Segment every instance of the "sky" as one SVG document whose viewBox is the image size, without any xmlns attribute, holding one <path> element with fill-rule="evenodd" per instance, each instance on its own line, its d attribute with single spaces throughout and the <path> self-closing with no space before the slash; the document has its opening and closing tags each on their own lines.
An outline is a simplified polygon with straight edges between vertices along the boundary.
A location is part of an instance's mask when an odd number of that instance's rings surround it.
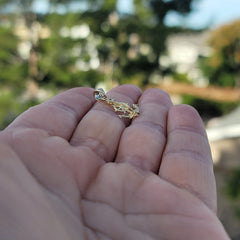
<svg viewBox="0 0 240 240">
<path fill-rule="evenodd" d="M 218 26 L 235 20 L 240 18 L 240 0 L 198 0 L 194 6 L 193 11 L 188 17 L 184 18 L 180 16 L 173 12 L 169 14 L 166 19 L 166 24 L 171 26 L 174 25 L 182 24 L 188 27 L 197 28 L 202 28 L 211 26 L 213 28 Z M 131 0 L 119 0 L 119 9 L 123 11 L 123 12 L 127 12 L 131 7 Z"/>
<path fill-rule="evenodd" d="M 166 24 L 170 26 L 177 25 L 183 25 L 187 27 L 195 28 L 197 29 L 207 27 L 216 27 L 223 24 L 233 21 L 240 18 L 240 0 L 197 0 L 192 12 L 188 16 L 184 18 L 180 16 L 173 12 L 169 13 L 166 18 Z M 122 12 L 131 12 L 132 8 L 132 0 L 118 0 L 118 9 Z M 46 8 L 46 0 L 38 0 L 36 4 L 35 8 L 43 12 Z"/>
<path fill-rule="evenodd" d="M 240 1 L 238 0 L 197 0 L 199 1 L 194 7 L 194 11 L 185 19 L 181 21 L 184 21 L 186 25 L 195 28 L 200 28 L 208 26 L 216 27 L 223 24 L 233 21 L 237 19 L 240 19 Z M 167 20 L 166 20 L 169 25 L 173 25 L 182 19 L 180 19 L 175 15 L 177 14 L 172 14 L 167 17 Z"/>
</svg>

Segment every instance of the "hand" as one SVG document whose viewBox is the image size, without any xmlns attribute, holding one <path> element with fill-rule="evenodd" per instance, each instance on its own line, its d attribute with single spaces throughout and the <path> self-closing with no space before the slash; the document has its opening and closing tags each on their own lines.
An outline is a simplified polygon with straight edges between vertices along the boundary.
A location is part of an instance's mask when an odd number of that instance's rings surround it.
<svg viewBox="0 0 240 240">
<path fill-rule="evenodd" d="M 198 239 L 229 239 L 216 215 L 216 191 L 210 150 L 204 128 L 199 116 L 193 108 L 183 105 L 173 106 L 169 97 L 165 92 L 155 89 L 148 90 L 143 93 L 135 86 L 125 85 L 116 88 L 109 92 L 109 96 L 119 101 L 139 104 L 140 116 L 131 121 L 120 119 L 110 106 L 104 103 L 95 103 L 92 88 L 78 88 L 67 91 L 38 106 L 33 107 L 21 115 L 7 128 L 0 135 L 0 234 L 2 239 L 33 240 L 45 239 L 72 240 L 88 239 L 117 240 Z"/>
</svg>

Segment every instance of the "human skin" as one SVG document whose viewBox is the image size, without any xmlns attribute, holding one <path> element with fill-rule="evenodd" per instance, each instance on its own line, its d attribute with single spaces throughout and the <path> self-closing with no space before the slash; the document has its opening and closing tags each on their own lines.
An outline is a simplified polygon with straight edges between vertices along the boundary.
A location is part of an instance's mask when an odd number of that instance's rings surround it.
<svg viewBox="0 0 240 240">
<path fill-rule="evenodd" d="M 168 94 L 159 89 L 149 89 L 142 93 L 136 86 L 124 85 L 115 88 L 109 92 L 108 96 L 122 102 L 139 103 L 140 115 L 131 121 L 127 119 L 120 119 L 110 106 L 102 102 L 96 102 L 93 96 L 93 88 L 75 88 L 62 93 L 45 102 L 30 109 L 18 117 L 13 123 L 0 133 L 0 237 L 5 240 L 41 240 L 46 239 L 69 240 L 167 240 L 206 240 L 225 240 L 229 239 L 216 214 L 216 190 L 210 149 L 204 127 L 198 113 L 192 107 L 184 105 L 173 106 Z"/>
</svg>

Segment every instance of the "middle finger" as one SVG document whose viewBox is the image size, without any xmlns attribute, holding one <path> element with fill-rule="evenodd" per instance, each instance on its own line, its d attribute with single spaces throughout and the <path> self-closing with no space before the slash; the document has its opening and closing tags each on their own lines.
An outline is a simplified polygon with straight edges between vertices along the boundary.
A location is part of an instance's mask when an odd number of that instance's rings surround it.
<svg viewBox="0 0 240 240">
<path fill-rule="evenodd" d="M 97 102 L 93 107 L 83 118 L 77 127 L 70 141 L 71 145 L 77 146 L 86 147 L 92 150 L 96 155 L 100 157 L 107 162 L 112 160 L 116 154 L 117 149 L 122 132 L 129 123 L 129 120 L 124 119 L 120 119 L 114 111 L 112 107 L 108 105 L 104 102 Z M 111 90 L 107 95 L 117 101 L 126 102 L 131 105 L 136 102 L 141 94 L 140 89 L 135 86 L 131 85 L 122 85 Z"/>
</svg>

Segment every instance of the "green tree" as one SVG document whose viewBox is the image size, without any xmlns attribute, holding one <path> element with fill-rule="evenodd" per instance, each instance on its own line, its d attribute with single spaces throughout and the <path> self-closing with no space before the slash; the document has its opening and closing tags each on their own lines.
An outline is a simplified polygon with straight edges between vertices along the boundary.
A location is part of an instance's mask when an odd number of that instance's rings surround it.
<svg viewBox="0 0 240 240">
<path fill-rule="evenodd" d="M 164 23 L 165 18 L 170 11 L 175 11 L 181 14 L 186 14 L 190 12 L 192 4 L 194 0 L 167 1 L 161 0 L 134 0 L 134 11 L 131 15 L 127 15 L 121 18 L 118 25 L 117 32 L 115 39 L 120 39 L 116 42 L 118 45 L 119 55 L 117 59 L 118 66 L 121 70 L 118 70 L 120 81 L 125 82 L 131 80 L 135 83 L 137 78 L 139 84 L 142 85 L 149 83 L 149 78 L 152 73 L 157 71 L 160 74 L 164 74 L 165 69 L 159 63 L 159 57 L 165 52 L 166 48 L 165 44 L 168 36 L 172 31 L 172 28 L 166 26 L 165 21 Z M 125 41 L 123 41 L 123 33 L 125 33 Z M 135 35 L 135 42 L 134 38 Z"/>
<path fill-rule="evenodd" d="M 240 195 L 240 190 L 239 186 L 240 182 L 240 168 L 236 168 L 232 173 L 231 176 L 228 177 L 225 188 L 225 191 L 228 197 L 230 197 L 233 201 L 234 208 L 236 216 L 236 217 L 240 219 L 240 207 L 239 203 Z"/>
<path fill-rule="evenodd" d="M 118 82 L 121 83 L 131 82 L 140 85 L 140 86 L 148 83 L 150 75 L 157 70 L 161 75 L 165 70 L 159 64 L 159 57 L 166 50 L 165 43 L 168 35 L 173 30 L 165 25 L 164 20 L 168 12 L 174 11 L 185 14 L 191 11 L 191 3 L 195 0 L 189 1 L 184 0 L 180 1 L 156 1 L 134 0 L 134 12 L 116 17 L 116 13 L 111 10 L 115 8 L 108 9 L 100 7 L 98 10 L 92 11 L 86 11 L 84 15 L 86 19 L 91 19 L 91 26 L 93 32 L 100 35 L 102 39 L 101 43 L 99 46 L 99 54 L 104 64 L 108 66 L 110 76 Z M 114 15 L 118 20 L 114 21 Z"/>
<path fill-rule="evenodd" d="M 25 0 L 13 1 L 2 1 L 2 6 L 9 7 L 18 11 L 24 19 L 28 30 L 29 36 L 28 42 L 30 42 L 31 46 L 29 57 L 27 61 L 28 69 L 28 75 L 27 80 L 34 81 L 41 86 L 64 87 L 72 87 L 82 85 L 88 85 L 94 87 L 98 81 L 102 81 L 102 74 L 93 69 L 89 69 L 89 72 L 79 70 L 76 66 L 77 61 L 79 62 L 81 57 L 86 62 L 91 57 L 87 55 L 86 51 L 78 56 L 74 52 L 75 49 L 79 49 L 81 44 L 83 49 L 88 39 L 83 40 L 79 38 L 68 36 L 61 36 L 60 32 L 64 27 L 73 32 L 79 25 L 83 24 L 77 16 L 80 14 L 73 14 L 69 12 L 70 6 L 72 3 L 80 1 L 68 0 L 59 0 L 49 1 L 49 5 L 48 12 L 40 15 L 35 12 L 33 6 L 36 1 L 34 0 Z M 102 8 L 113 7 L 114 1 L 98 1 L 98 2 Z M 41 36 L 41 28 L 46 28 L 49 32 L 49 37 L 42 39 Z M 66 13 L 62 14 L 55 13 L 55 11 L 59 5 L 64 6 L 66 10 Z M 93 3 L 96 1 L 81 1 L 89 4 L 89 9 L 92 9 Z M 90 77 L 94 75 L 94 79 L 89 82 Z"/>
<path fill-rule="evenodd" d="M 49 86 L 61 88 L 68 88 L 78 86 L 89 86 L 94 87 L 99 81 L 103 81 L 103 74 L 97 70 L 97 63 L 93 64 L 93 51 L 94 53 L 95 61 L 97 61 L 97 51 L 96 44 L 94 44 L 94 34 L 86 23 L 80 19 L 79 14 L 68 13 L 64 15 L 53 13 L 45 17 L 44 24 L 49 28 L 51 33 L 49 37 L 39 41 L 39 59 L 38 63 L 39 75 L 39 84 L 42 86 Z"/>
<path fill-rule="evenodd" d="M 17 46 L 19 42 L 17 38 L 9 27 L 0 27 L 0 67 L 1 71 L 0 78 L 1 88 L 3 89 L 5 87 L 10 87 L 17 91 L 24 88 L 24 79 L 26 75 L 26 65 L 19 55 L 17 51 Z"/>
<path fill-rule="evenodd" d="M 103 74 L 108 78 L 113 78 L 121 83 L 132 81 L 141 85 L 148 82 L 149 76 L 155 71 L 161 72 L 161 66 L 159 66 L 159 56 L 165 51 L 165 42 L 170 30 L 164 25 L 164 19 L 169 11 L 176 11 L 183 14 L 188 13 L 191 9 L 191 3 L 195 0 L 164 1 L 150 0 L 152 1 L 140 0 L 134 0 L 135 12 L 125 15 L 117 15 L 116 11 L 117 0 L 94 0 L 88 1 L 84 0 L 80 1 L 72 0 L 59 0 L 49 1 L 49 12 L 40 16 L 35 13 L 33 7 L 35 0 L 6 1 L 2 1 L 3 6 L 13 6 L 21 12 L 26 22 L 30 35 L 31 49 L 28 61 L 28 71 L 29 79 L 37 82 L 43 86 L 45 84 L 60 87 L 70 87 L 84 84 L 85 80 L 88 79 L 86 69 L 83 71 L 79 69 L 80 63 L 87 65 L 91 60 L 90 52 L 96 50 L 87 51 L 90 42 L 94 42 L 98 52 L 97 57 L 102 61 L 98 69 L 89 69 L 90 76 L 94 73 L 96 78 L 88 84 L 92 86 L 103 79 Z M 90 28 L 89 38 L 81 39 L 74 38 L 67 36 L 63 37 L 60 33 L 64 27 L 74 31 L 73 29 L 83 24 L 87 24 Z M 47 26 L 51 33 L 47 39 L 34 38 L 36 29 L 36 21 Z M 86 4 L 87 8 L 84 12 L 80 9 L 77 14 L 70 13 L 71 6 L 78 1 Z M 55 11 L 59 5 L 64 6 L 67 11 L 63 14 L 57 14 Z M 79 51 L 79 55 L 72 53 L 74 49 Z"/>
<path fill-rule="evenodd" d="M 211 33 L 211 35 L 209 39 L 209 43 L 212 49 L 212 53 L 210 57 L 201 60 L 201 66 L 205 75 L 209 78 L 210 84 L 222 86 L 240 86 L 240 28 L 239 30 L 240 19 L 234 22 L 220 27 Z"/>
</svg>

